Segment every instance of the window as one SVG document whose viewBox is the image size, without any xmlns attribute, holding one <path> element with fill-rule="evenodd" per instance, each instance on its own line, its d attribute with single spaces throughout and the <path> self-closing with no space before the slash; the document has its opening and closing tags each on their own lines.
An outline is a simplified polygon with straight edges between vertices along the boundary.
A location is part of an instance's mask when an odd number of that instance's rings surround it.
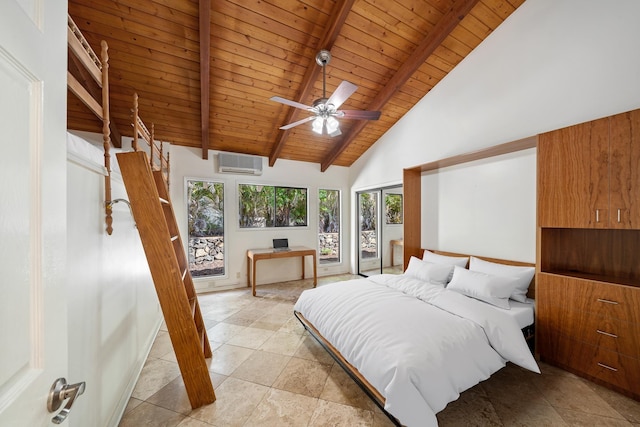
<svg viewBox="0 0 640 427">
<path fill-rule="evenodd" d="M 319 201 L 318 205 L 319 217 L 319 227 L 318 231 L 319 241 L 319 263 L 323 264 L 336 262 L 340 262 L 340 220 L 341 216 L 340 203 L 340 190 L 333 190 L 319 189 Z"/>
<path fill-rule="evenodd" d="M 302 188 L 241 184 L 238 188 L 239 198 L 239 228 L 292 227 L 308 225 L 307 208 L 307 188 Z"/>
<path fill-rule="evenodd" d="M 221 276 L 225 274 L 224 233 L 224 184 L 219 182 L 200 180 L 187 180 L 188 228 L 188 247 L 189 267 L 192 277 Z"/>
<path fill-rule="evenodd" d="M 385 194 L 385 202 L 386 224 L 403 224 L 403 202 L 401 194 Z"/>
</svg>

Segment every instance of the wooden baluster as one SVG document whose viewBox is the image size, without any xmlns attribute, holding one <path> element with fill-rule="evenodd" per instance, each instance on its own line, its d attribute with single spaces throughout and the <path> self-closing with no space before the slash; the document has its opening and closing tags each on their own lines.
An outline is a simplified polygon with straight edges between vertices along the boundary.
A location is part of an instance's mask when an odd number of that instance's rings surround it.
<svg viewBox="0 0 640 427">
<path fill-rule="evenodd" d="M 132 148 L 134 151 L 138 151 L 138 145 L 137 143 L 139 131 L 138 126 L 138 94 L 134 92 L 133 99 L 134 106 L 133 111 L 133 125 L 134 129 L 133 134 Z"/>
<path fill-rule="evenodd" d="M 105 218 L 107 235 L 111 235 L 113 230 L 112 223 L 113 223 L 111 202 L 112 198 L 111 189 L 111 182 L 110 131 L 109 96 L 108 67 L 108 46 L 104 39 L 101 43 L 102 79 L 102 96 L 103 118 L 103 141 L 105 165 L 107 172 L 105 179 Z"/>
</svg>

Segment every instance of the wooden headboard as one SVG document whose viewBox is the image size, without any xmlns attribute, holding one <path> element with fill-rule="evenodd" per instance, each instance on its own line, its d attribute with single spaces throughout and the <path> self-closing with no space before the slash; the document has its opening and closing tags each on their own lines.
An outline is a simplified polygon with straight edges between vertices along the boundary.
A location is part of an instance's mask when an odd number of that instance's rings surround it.
<svg viewBox="0 0 640 427">
<path fill-rule="evenodd" d="M 535 263 L 528 263 L 524 262 L 492 258 L 481 256 L 449 252 L 430 249 L 422 249 L 420 255 L 422 256 L 424 250 L 428 250 L 436 254 L 445 256 L 464 257 L 468 257 L 473 256 L 481 259 L 486 261 L 508 265 L 519 266 L 535 267 Z M 535 299 L 535 275 L 534 275 L 528 289 L 527 297 L 530 298 Z"/>
</svg>

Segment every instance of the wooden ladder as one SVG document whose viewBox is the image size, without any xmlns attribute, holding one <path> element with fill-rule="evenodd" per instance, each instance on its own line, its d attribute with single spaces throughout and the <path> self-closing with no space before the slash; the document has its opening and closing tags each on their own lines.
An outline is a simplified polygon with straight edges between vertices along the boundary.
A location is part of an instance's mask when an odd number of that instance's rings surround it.
<svg viewBox="0 0 640 427">
<path fill-rule="evenodd" d="M 117 153 L 118 161 L 135 222 L 139 232 L 166 324 L 191 405 L 193 409 L 214 402 L 216 398 L 205 359 L 210 358 L 212 354 L 190 272 L 171 203 L 161 171 L 152 171 L 145 152 Z"/>
</svg>

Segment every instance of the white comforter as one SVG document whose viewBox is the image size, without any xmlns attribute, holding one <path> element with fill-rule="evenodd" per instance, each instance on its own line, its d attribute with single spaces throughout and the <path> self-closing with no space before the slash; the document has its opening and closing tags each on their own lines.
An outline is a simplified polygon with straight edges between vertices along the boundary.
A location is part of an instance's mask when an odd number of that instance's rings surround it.
<svg viewBox="0 0 640 427">
<path fill-rule="evenodd" d="M 459 397 L 459 393 L 486 379 L 510 361 L 535 372 L 540 372 L 514 319 L 483 302 L 472 299 L 450 290 L 403 275 L 378 275 L 367 278 L 335 283 L 304 291 L 293 308 L 302 314 L 385 398 L 385 409 L 405 426 L 437 426 L 436 414 Z"/>
</svg>

